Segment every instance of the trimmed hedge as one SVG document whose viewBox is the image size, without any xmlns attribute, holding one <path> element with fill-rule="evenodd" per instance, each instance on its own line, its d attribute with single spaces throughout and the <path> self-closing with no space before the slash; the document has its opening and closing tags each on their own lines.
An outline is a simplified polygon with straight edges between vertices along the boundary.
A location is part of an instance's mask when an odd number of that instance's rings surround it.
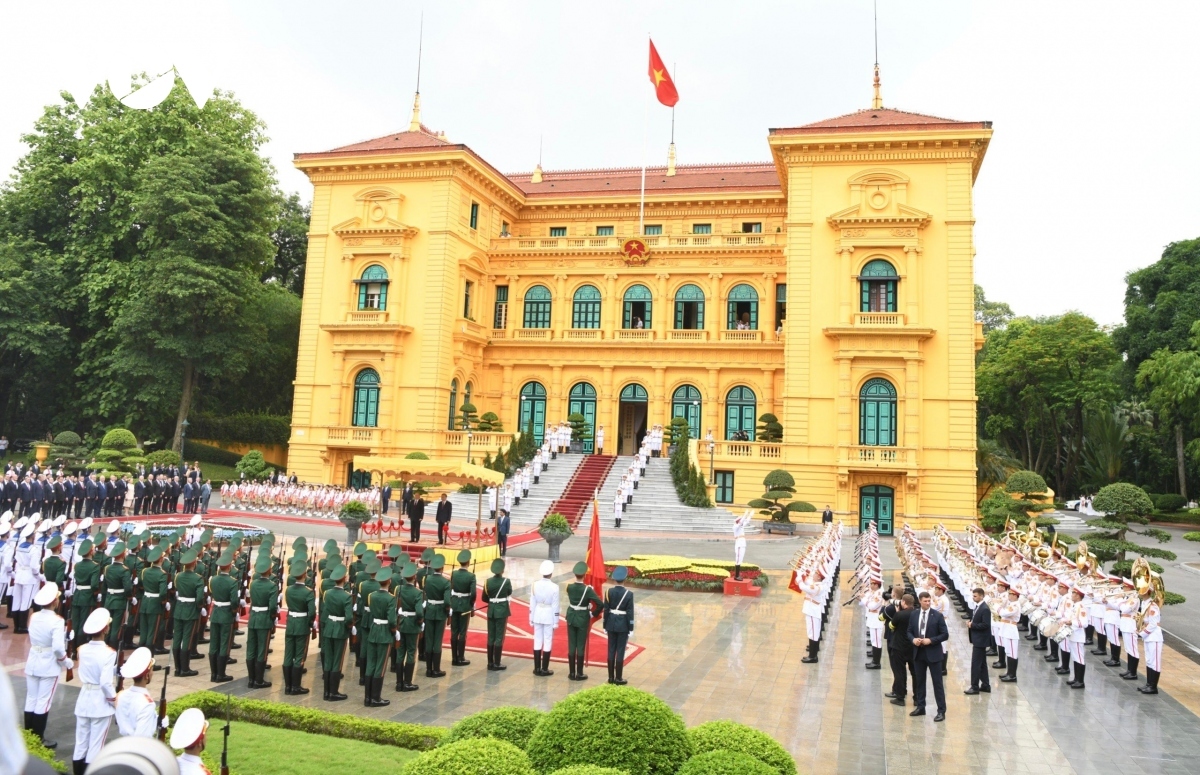
<svg viewBox="0 0 1200 775">
<path fill-rule="evenodd" d="M 287 444 L 290 438 L 291 416 L 248 413 L 239 413 L 222 416 L 201 414 L 191 418 L 190 433 L 196 437 L 225 442 L 241 442 L 251 444 Z"/>
<path fill-rule="evenodd" d="M 37 736 L 28 730 L 21 729 L 21 733 L 23 737 L 26 749 L 30 756 L 44 761 L 54 768 L 55 772 L 66 773 L 69 771 L 66 764 L 57 760 L 53 751 L 45 747 Z"/>
<path fill-rule="evenodd" d="M 1152 500 L 1155 508 L 1159 511 L 1171 513 L 1184 509 L 1187 504 L 1187 500 L 1184 496 L 1173 493 L 1154 496 Z"/>
<path fill-rule="evenodd" d="M 195 442 L 185 438 L 183 459 L 187 461 L 198 461 L 233 467 L 242 459 L 241 455 L 210 445 Z"/>
<path fill-rule="evenodd" d="M 126 429 L 116 428 L 107 432 L 102 439 L 101 446 L 104 449 L 118 449 L 123 450 L 137 447 L 137 443 L 136 438 L 132 432 Z"/>
<path fill-rule="evenodd" d="M 552 775 L 629 775 L 626 771 L 613 768 L 604 767 L 593 765 L 573 765 L 553 772 Z"/>
<path fill-rule="evenodd" d="M 492 738 L 471 738 L 461 740 L 425 753 L 408 763 L 403 770 L 404 775 L 536 775 L 525 752 L 508 742 Z"/>
<path fill-rule="evenodd" d="M 71 431 L 63 431 L 54 436 L 53 442 L 54 446 L 75 448 L 81 445 L 82 441 L 79 435 Z"/>
<path fill-rule="evenodd" d="M 464 739 L 485 738 L 492 738 L 506 741 L 523 750 L 527 747 L 528 742 L 535 728 L 545 715 L 542 711 L 533 708 L 517 706 L 505 706 L 479 712 L 464 718 L 454 725 L 438 745 L 445 746 Z"/>
<path fill-rule="evenodd" d="M 271 727 L 276 727 L 421 751 L 433 749 L 446 733 L 445 728 L 371 719 L 267 701 L 236 698 L 229 700 L 230 719 Z M 199 691 L 182 696 L 168 704 L 168 715 L 172 723 L 184 709 L 194 707 L 200 708 L 209 719 L 224 719 L 227 695 L 210 691 Z"/>
<path fill-rule="evenodd" d="M 570 695 L 556 704 L 537 727 L 527 746 L 529 757 L 535 769 L 541 773 L 550 773 L 567 765 L 588 764 L 622 768 L 632 775 L 674 775 L 692 755 L 692 745 L 681 717 L 664 702 L 648 692 L 624 686 L 604 685 Z"/>
<path fill-rule="evenodd" d="M 754 757 L 770 767 L 780 775 L 796 775 L 797 768 L 794 760 L 781 745 L 768 735 L 756 729 L 736 722 L 722 720 L 708 722 L 688 730 L 687 734 L 692 743 L 697 754 L 721 750 L 740 752 Z"/>
<path fill-rule="evenodd" d="M 700 754 L 692 758 L 678 771 L 678 775 L 775 775 L 775 769 L 746 753 L 727 750 L 717 750 Z"/>
<path fill-rule="evenodd" d="M 146 455 L 147 465 L 152 465 L 156 463 L 161 466 L 168 465 L 179 465 L 181 461 L 180 455 L 171 450 L 165 450 L 157 450 Z"/>
</svg>

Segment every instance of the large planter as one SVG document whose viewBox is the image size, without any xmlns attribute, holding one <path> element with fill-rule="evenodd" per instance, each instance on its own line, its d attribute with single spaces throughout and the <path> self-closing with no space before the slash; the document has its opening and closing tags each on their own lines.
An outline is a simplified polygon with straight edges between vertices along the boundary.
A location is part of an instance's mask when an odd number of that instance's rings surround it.
<svg viewBox="0 0 1200 775">
<path fill-rule="evenodd" d="M 347 543 L 352 546 L 357 542 L 360 528 L 362 523 L 356 522 L 343 522 L 347 529 Z"/>
<path fill-rule="evenodd" d="M 569 445 L 570 452 L 573 454 L 582 454 L 583 450 L 583 441 L 571 441 Z"/>
<path fill-rule="evenodd" d="M 554 532 L 541 532 L 539 533 L 548 545 L 548 559 L 554 562 L 560 562 L 560 553 L 561 545 L 571 534 L 567 534 Z"/>
<path fill-rule="evenodd" d="M 42 463 L 47 459 L 49 452 L 51 448 L 51 444 L 43 442 L 33 444 L 35 451 L 35 458 L 37 462 Z"/>
<path fill-rule="evenodd" d="M 792 522 L 784 522 L 780 521 L 766 520 L 762 526 L 763 531 L 767 533 L 778 533 L 791 535 L 795 533 L 796 524 Z"/>
</svg>

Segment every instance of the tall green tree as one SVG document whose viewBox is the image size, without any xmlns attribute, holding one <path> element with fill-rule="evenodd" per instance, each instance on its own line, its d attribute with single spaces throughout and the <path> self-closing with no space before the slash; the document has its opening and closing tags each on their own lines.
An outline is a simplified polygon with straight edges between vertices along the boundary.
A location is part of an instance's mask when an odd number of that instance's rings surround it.
<svg viewBox="0 0 1200 775">
<path fill-rule="evenodd" d="M 276 192 L 278 212 L 271 235 L 275 248 L 273 261 L 263 277 L 264 282 L 277 283 L 299 297 L 303 295 L 307 253 L 307 236 L 310 219 L 310 205 L 302 202 L 297 194 L 286 195 L 281 192 Z"/>
<path fill-rule="evenodd" d="M 1200 319 L 1200 238 L 1170 243 L 1164 250 L 1160 259 L 1152 265 L 1126 275 L 1127 288 L 1125 298 L 1124 325 L 1114 331 L 1114 340 L 1118 349 L 1127 355 L 1127 366 L 1132 376 L 1143 362 L 1159 350 L 1166 348 L 1176 352 L 1191 349 L 1192 326 Z"/>
<path fill-rule="evenodd" d="M 1137 383 L 1140 388 L 1149 390 L 1148 403 L 1158 412 L 1160 419 L 1172 429 L 1174 434 L 1179 493 L 1187 499 L 1185 426 L 1192 426 L 1200 415 L 1200 352 L 1189 350 L 1177 352 L 1165 348 L 1159 350 L 1142 362 L 1137 371 Z M 1200 322 L 1194 327 L 1200 340 Z"/>
<path fill-rule="evenodd" d="M 974 287 L 974 308 L 976 321 L 982 323 L 985 335 L 995 330 L 1004 328 L 1015 316 L 1011 308 L 1007 303 L 987 300 L 984 289 L 977 283 Z"/>
</svg>

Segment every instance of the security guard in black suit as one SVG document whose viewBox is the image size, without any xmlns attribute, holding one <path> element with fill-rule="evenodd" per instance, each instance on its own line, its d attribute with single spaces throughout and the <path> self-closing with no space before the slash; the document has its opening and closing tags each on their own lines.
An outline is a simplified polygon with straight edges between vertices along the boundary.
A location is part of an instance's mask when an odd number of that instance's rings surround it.
<svg viewBox="0 0 1200 775">
<path fill-rule="evenodd" d="M 612 579 L 617 585 L 608 590 L 605 601 L 603 619 L 603 624 L 608 636 L 608 662 L 609 684 L 624 685 L 629 683 L 623 679 L 623 667 L 628 637 L 633 632 L 635 623 L 635 610 L 633 593 L 621 585 L 627 578 L 628 572 L 626 566 L 619 566 L 612 572 Z"/>
</svg>

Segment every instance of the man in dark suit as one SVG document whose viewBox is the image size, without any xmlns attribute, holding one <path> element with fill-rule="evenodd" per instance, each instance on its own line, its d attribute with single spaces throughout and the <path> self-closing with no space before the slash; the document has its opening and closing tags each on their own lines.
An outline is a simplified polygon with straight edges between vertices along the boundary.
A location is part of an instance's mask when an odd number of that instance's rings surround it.
<svg viewBox="0 0 1200 775">
<path fill-rule="evenodd" d="M 401 503 L 401 515 L 407 515 L 414 500 L 414 491 L 411 482 L 406 484 L 402 494 Z"/>
<path fill-rule="evenodd" d="M 452 517 L 452 503 L 449 502 L 445 493 L 443 493 L 440 498 L 436 512 L 436 517 L 438 544 L 445 544 L 448 531 L 448 526 Z"/>
<path fill-rule="evenodd" d="M 408 515 L 410 522 L 410 541 L 414 543 L 419 542 L 420 538 L 420 523 L 424 516 L 425 502 L 422 496 L 418 493 L 415 499 L 410 505 L 408 509 Z"/>
<path fill-rule="evenodd" d="M 931 598 L 928 592 L 922 591 L 919 598 L 920 609 L 914 612 L 909 622 L 908 637 L 914 648 L 913 667 L 915 709 L 909 716 L 925 716 L 926 686 L 926 674 L 932 679 L 937 710 L 934 722 L 944 721 L 946 709 L 945 695 L 941 671 L 941 663 L 944 657 L 941 644 L 949 639 L 948 629 L 944 618 L 940 612 L 931 608 Z"/>
<path fill-rule="evenodd" d="M 391 485 L 385 482 L 380 492 L 381 512 L 383 515 L 387 515 L 392 491 Z M 292 484 L 296 484 L 296 477 L 294 473 L 289 481 Z"/>
<path fill-rule="evenodd" d="M 822 513 L 822 523 L 833 523 L 833 513 L 829 505 L 827 503 Z"/>
<path fill-rule="evenodd" d="M 506 556 L 508 537 L 511 525 L 510 518 L 507 510 L 501 508 L 499 512 L 496 529 L 500 556 L 502 557 Z"/>
<path fill-rule="evenodd" d="M 903 706 L 906 700 L 908 681 L 913 655 L 913 645 L 908 636 L 908 626 L 915 604 L 915 599 L 910 595 L 903 594 L 903 587 L 894 588 L 892 601 L 885 609 L 885 617 L 889 616 L 890 609 L 891 624 L 888 647 L 889 663 L 893 676 L 892 691 L 886 695 L 894 705 Z M 898 594 L 894 589 L 900 589 Z"/>
<path fill-rule="evenodd" d="M 969 638 L 972 645 L 971 682 L 970 688 L 963 693 L 974 696 L 982 692 L 990 693 L 991 688 L 986 658 L 986 651 L 990 643 L 991 625 L 991 615 L 990 608 L 984 600 L 984 592 L 980 587 L 971 591 L 976 605 L 969 626 Z"/>
</svg>

